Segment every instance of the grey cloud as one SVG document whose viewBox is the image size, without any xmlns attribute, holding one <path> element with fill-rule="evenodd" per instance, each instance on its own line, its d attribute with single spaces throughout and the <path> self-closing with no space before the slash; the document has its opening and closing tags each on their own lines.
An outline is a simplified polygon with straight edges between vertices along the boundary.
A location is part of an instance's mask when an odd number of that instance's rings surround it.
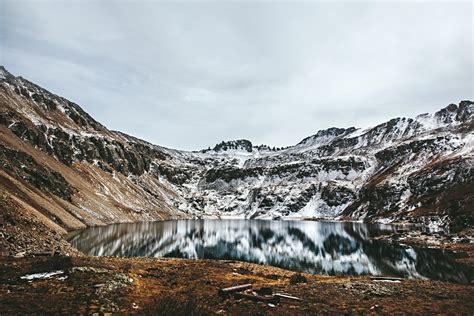
<svg viewBox="0 0 474 316">
<path fill-rule="evenodd" d="M 247 138 L 254 142 L 278 146 L 293 144 L 322 128 L 375 125 L 394 116 L 412 116 L 423 112 L 434 111 L 447 104 L 474 97 L 472 3 L 425 2 L 351 3 L 310 2 L 306 3 L 240 2 L 72 1 L 2 0 L 0 13 L 1 63 L 12 71 L 78 103 L 108 127 L 121 130 L 155 143 L 175 148 L 201 149 L 225 139 Z"/>
</svg>

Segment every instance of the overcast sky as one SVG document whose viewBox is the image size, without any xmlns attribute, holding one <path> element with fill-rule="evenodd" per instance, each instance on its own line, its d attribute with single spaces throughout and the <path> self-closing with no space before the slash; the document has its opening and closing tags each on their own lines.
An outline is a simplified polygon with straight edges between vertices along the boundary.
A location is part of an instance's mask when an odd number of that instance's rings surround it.
<svg viewBox="0 0 474 316">
<path fill-rule="evenodd" d="M 391 118 L 435 111 L 448 104 L 474 98 L 473 29 L 473 3 L 434 2 L 348 3 L 320 2 L 236 2 L 230 3 L 216 2 L 90 1 L 0 0 L 0 22 L 1 62 L 7 69 L 79 104 L 96 119 L 107 126 L 167 147 L 192 150 L 206 148 L 220 141 L 245 138 L 256 144 L 283 146 L 293 144 L 325 127 L 373 126 Z"/>
</svg>

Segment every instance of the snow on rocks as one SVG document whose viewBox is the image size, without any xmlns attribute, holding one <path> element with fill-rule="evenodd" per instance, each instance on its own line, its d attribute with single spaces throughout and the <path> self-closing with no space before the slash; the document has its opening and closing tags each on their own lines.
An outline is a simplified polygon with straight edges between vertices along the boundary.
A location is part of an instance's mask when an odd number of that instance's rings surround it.
<svg viewBox="0 0 474 316">
<path fill-rule="evenodd" d="M 211 148 L 197 152 L 180 151 L 161 147 L 122 133 L 108 130 L 82 110 L 78 105 L 52 93 L 20 77 L 13 76 L 2 67 L 0 71 L 0 89 L 8 107 L 0 112 L 0 122 L 21 139 L 40 149 L 68 166 L 85 166 L 80 171 L 95 181 L 91 189 L 97 198 L 91 204 L 82 191 L 75 194 L 73 201 L 84 213 L 108 221 L 157 218 L 158 209 L 163 208 L 173 216 L 184 213 L 186 217 L 286 218 L 329 217 L 374 220 L 382 218 L 408 220 L 431 209 L 448 215 L 447 221 L 452 223 L 454 210 L 433 197 L 447 190 L 464 192 L 474 179 L 471 171 L 474 146 L 473 118 L 474 102 L 462 101 L 457 105 L 451 104 L 435 113 L 420 115 L 414 118 L 396 118 L 370 128 L 328 128 L 304 139 L 296 145 L 285 148 L 271 148 L 265 145 L 255 146 L 248 140 L 224 141 Z M 457 207 L 462 208 L 469 204 L 463 194 Z M 474 220 L 467 215 L 462 219 L 463 225 Z M 94 168 L 106 172 L 109 176 L 94 172 Z M 110 200 L 99 204 L 98 200 Z"/>
<path fill-rule="evenodd" d="M 64 271 L 62 270 L 56 270 L 58 271 L 47 272 L 30 274 L 20 277 L 20 279 L 31 281 L 38 279 L 46 279 L 54 277 L 60 275 L 64 274 Z M 63 279 L 67 277 L 63 277 L 59 279 Z"/>
</svg>

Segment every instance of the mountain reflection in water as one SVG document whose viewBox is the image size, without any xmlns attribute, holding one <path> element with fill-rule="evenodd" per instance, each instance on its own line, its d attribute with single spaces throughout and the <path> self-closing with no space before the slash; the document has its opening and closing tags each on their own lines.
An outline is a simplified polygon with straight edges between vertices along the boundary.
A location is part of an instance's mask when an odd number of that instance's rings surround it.
<svg viewBox="0 0 474 316">
<path fill-rule="evenodd" d="M 449 253 L 438 249 L 417 248 L 373 239 L 374 236 L 389 232 L 395 232 L 395 226 L 342 222 L 235 220 L 177 220 L 173 221 L 118 224 L 100 227 L 94 227 L 72 233 L 68 237 L 70 243 L 84 253 L 95 256 L 146 257 L 166 257 L 212 259 L 228 259 L 270 265 L 296 271 L 318 274 L 343 274 L 358 275 L 362 274 L 385 275 L 442 280 L 460 283 L 469 282 L 469 277 L 459 264 L 453 261 Z"/>
</svg>

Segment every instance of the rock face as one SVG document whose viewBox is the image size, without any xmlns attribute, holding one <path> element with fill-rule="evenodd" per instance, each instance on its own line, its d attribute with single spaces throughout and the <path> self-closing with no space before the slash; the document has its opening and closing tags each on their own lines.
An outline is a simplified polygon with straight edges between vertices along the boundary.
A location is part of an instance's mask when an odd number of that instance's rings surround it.
<svg viewBox="0 0 474 316">
<path fill-rule="evenodd" d="M 23 152 L 10 149 L 0 144 L 0 166 L 5 170 L 13 174 L 15 178 L 19 178 L 42 191 L 51 193 L 64 199 L 70 201 L 74 190 L 61 174 L 44 166 L 40 165 L 30 156 Z"/>
<path fill-rule="evenodd" d="M 246 140 L 237 140 L 233 141 L 226 141 L 228 142 L 223 141 L 215 146 L 212 151 L 219 152 L 235 150 L 240 151 L 238 150 L 244 151 L 251 152 L 253 151 L 252 144 L 250 141 Z M 202 151 L 206 153 L 206 150 Z"/>
<path fill-rule="evenodd" d="M 2 193 L 21 191 L 24 196 L 34 192 L 55 203 L 70 219 L 66 228 L 115 222 L 184 217 L 301 218 L 347 218 L 370 221 L 401 221 L 430 223 L 458 230 L 473 226 L 474 172 L 474 137 L 473 102 L 465 101 L 450 105 L 433 114 L 425 114 L 412 118 L 396 118 L 369 129 L 343 128 L 329 128 L 304 139 L 294 146 L 277 149 L 263 145 L 255 146 L 248 140 L 224 141 L 212 148 L 196 152 L 178 151 L 157 146 L 119 132 L 111 131 L 93 119 L 76 104 L 54 94 L 20 77 L 15 77 L 2 67 L 0 71 L 0 153 L 2 160 L 0 172 Z M 41 212 L 49 217 L 58 212 Z"/>
</svg>

